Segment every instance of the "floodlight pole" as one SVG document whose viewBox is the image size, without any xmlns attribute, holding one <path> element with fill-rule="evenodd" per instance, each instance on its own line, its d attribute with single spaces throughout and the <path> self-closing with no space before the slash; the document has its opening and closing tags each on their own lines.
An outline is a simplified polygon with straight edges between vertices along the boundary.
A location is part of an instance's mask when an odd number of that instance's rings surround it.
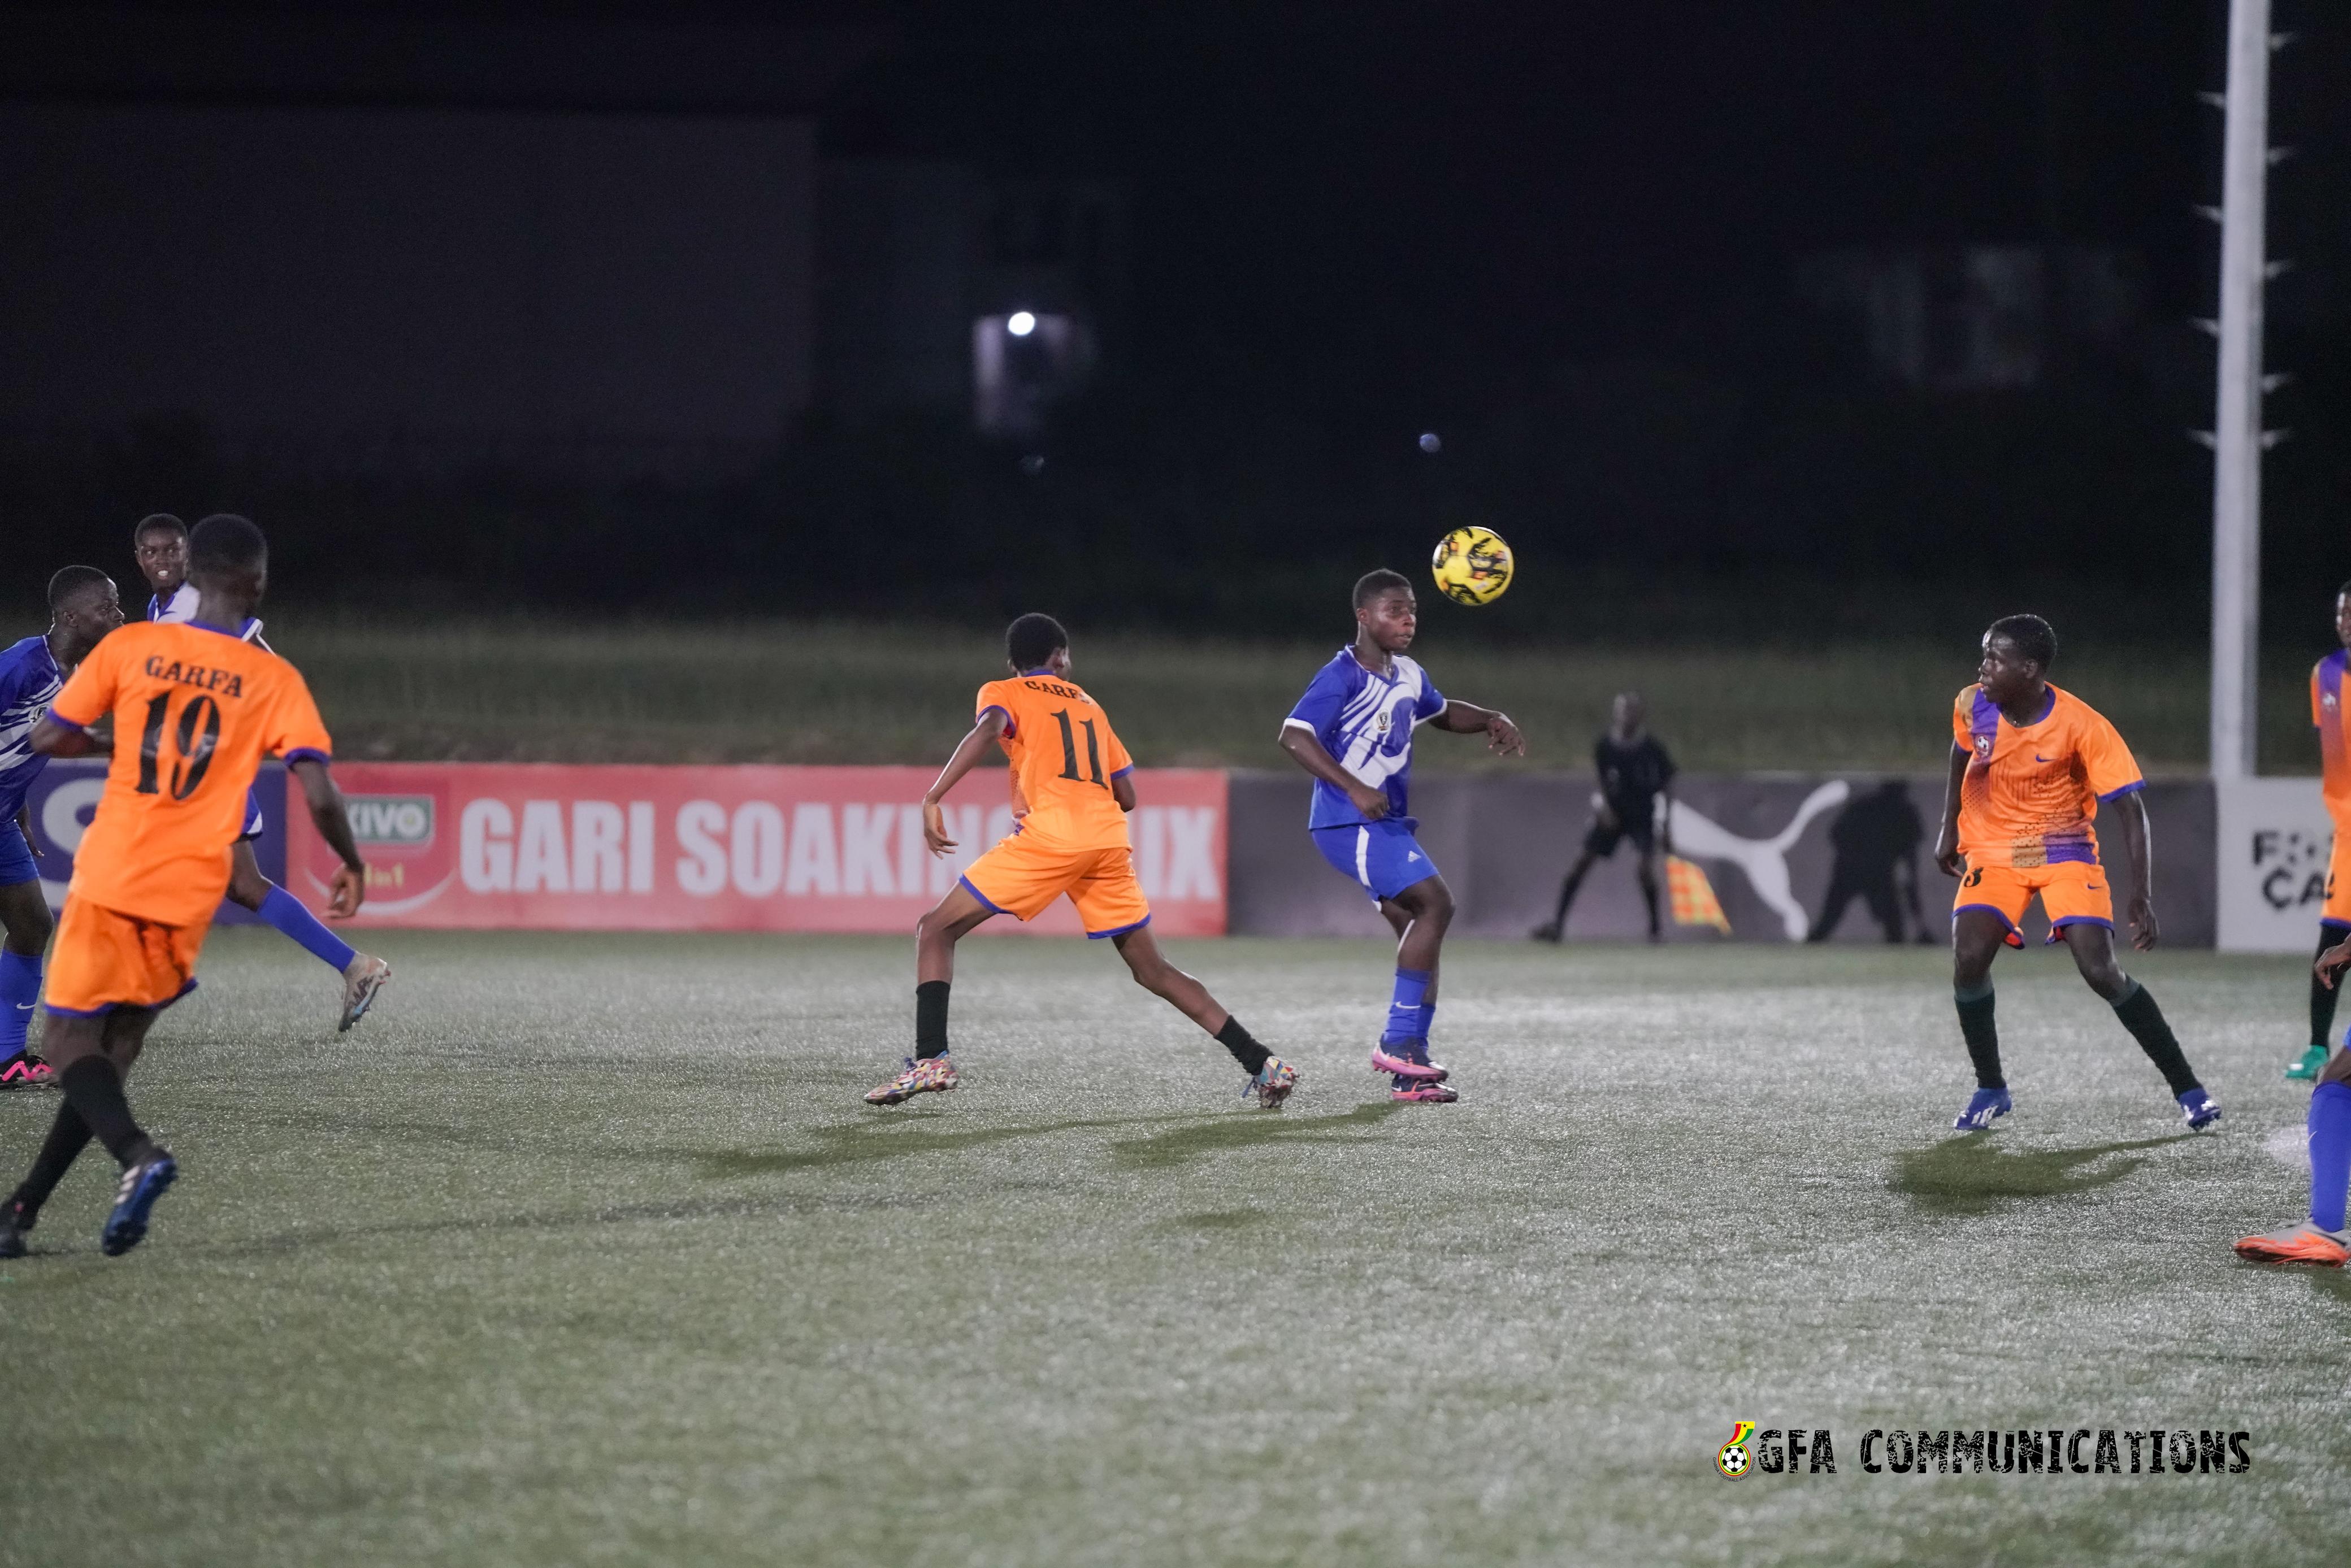
<svg viewBox="0 0 2351 1568">
<path fill-rule="evenodd" d="M 2211 777 L 2218 782 L 2252 777 L 2255 770 L 2259 605 L 2261 460 L 2262 450 L 2262 319 L 2266 278 L 2265 199 L 2269 60 L 2273 47 L 2270 0 L 2231 0 L 2226 89 L 2216 412 L 2212 441 L 2215 455 L 2210 755 Z"/>
</svg>

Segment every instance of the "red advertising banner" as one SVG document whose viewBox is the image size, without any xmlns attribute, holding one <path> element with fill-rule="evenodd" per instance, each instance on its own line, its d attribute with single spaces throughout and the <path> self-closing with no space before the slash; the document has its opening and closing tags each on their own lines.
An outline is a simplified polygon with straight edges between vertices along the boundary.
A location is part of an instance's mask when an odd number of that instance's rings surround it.
<svg viewBox="0 0 2351 1568">
<path fill-rule="evenodd" d="M 969 862 L 1011 831 L 1007 773 L 992 768 L 967 778 L 946 804 L 955 853 L 935 858 L 924 846 L 919 802 L 936 772 L 915 767 L 628 766 L 339 763 L 335 768 L 368 869 L 369 898 L 358 925 L 449 928 L 769 930 L 907 934 Z M 1134 776 L 1140 804 L 1128 821 L 1138 874 L 1162 936 L 1215 936 L 1226 931 L 1227 777 L 1215 769 L 1140 769 Z M 336 860 L 292 801 L 287 816 L 288 886 L 319 908 Z M 1077 935 L 1076 911 L 1064 898 L 1026 926 L 1002 916 L 984 927 Z"/>
</svg>

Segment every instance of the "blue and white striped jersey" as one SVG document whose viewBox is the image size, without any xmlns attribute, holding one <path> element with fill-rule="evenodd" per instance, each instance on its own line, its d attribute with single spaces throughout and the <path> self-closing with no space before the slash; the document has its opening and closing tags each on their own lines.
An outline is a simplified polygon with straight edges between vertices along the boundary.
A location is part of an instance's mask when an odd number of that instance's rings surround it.
<svg viewBox="0 0 2351 1568">
<path fill-rule="evenodd" d="M 151 596 L 148 617 L 150 621 L 176 623 L 193 622 L 201 597 L 192 582 L 183 581 L 168 601 L 158 596 Z M 263 623 L 259 619 L 248 617 L 236 633 L 241 640 L 256 643 L 267 651 L 269 646 L 259 636 Z"/>
<path fill-rule="evenodd" d="M 48 759 L 31 748 L 28 737 L 59 690 L 64 679 L 49 651 L 46 635 L 35 635 L 19 641 L 0 653 L 0 818 L 13 819 L 22 806 L 31 785 Z"/>
<path fill-rule="evenodd" d="M 1364 668 L 1351 648 L 1344 648 L 1319 671 L 1284 724 L 1307 727 L 1348 773 L 1364 784 L 1383 788 L 1389 798 L 1391 818 L 1406 817 L 1412 740 L 1417 726 L 1442 712 L 1447 703 L 1416 662 L 1401 654 L 1391 656 L 1391 673 L 1384 677 Z M 1309 829 L 1360 824 L 1366 819 L 1341 789 L 1317 779 L 1310 810 Z"/>
</svg>

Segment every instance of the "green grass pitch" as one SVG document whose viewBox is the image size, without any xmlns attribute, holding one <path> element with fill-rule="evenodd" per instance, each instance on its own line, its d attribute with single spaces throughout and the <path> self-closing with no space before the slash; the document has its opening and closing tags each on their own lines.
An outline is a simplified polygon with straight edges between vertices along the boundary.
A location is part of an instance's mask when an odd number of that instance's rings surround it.
<svg viewBox="0 0 2351 1568">
<path fill-rule="evenodd" d="M 204 990 L 162 1026 L 133 1088 L 184 1168 L 144 1248 L 119 1261 L 96 1252 L 109 1176 L 86 1160 L 0 1281 L 10 1359 L 0 1394 L 0 1563 L 1063 1564 L 1710 1563 L 2335 1563 L 2343 1549 L 2351 1286 L 2337 1273 L 2241 1266 L 2229 1242 L 2298 1214 L 2304 1178 L 2288 1163 L 2305 1095 L 2278 1072 L 2299 1037 L 2300 964 L 2168 954 L 2136 961 L 2230 1112 L 2219 1136 L 2186 1137 L 2156 1074 L 2058 954 L 2011 955 L 1997 972 L 2018 1114 L 1995 1134 L 1960 1142 L 1944 1131 L 1970 1084 L 1935 951 L 1545 949 L 1459 943 L 1447 954 L 1437 1038 L 1465 1097 L 1457 1107 L 1392 1106 L 1364 1064 L 1390 963 L 1378 945 L 1228 942 L 1178 946 L 1182 961 L 1306 1074 L 1287 1112 L 1244 1109 L 1238 1071 L 1214 1045 L 1132 985 L 1101 944 L 979 940 L 967 945 L 955 1005 L 963 1091 L 880 1112 L 859 1100 L 907 1048 L 912 947 L 901 940 L 416 935 L 381 938 L 401 974 L 379 1017 L 338 1040 L 329 977 L 273 935 L 229 931 L 207 952 Z M 1869 1427 L 2245 1428 L 2254 1463 L 2241 1475 L 1870 1476 L 1856 1449 Z M 1737 1419 L 1834 1431 L 1839 1473 L 1719 1478 L 1712 1457 Z M 55 1101 L 0 1099 L 0 1158 L 15 1179 Z"/>
</svg>

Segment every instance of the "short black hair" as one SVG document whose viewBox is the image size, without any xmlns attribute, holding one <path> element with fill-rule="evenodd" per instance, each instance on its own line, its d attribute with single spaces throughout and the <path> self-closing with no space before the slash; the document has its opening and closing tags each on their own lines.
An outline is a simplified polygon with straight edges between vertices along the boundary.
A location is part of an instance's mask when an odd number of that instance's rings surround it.
<svg viewBox="0 0 2351 1568">
<path fill-rule="evenodd" d="M 2057 641 L 2053 628 L 2043 618 L 2032 614 L 2018 614 L 1999 618 L 1988 628 L 1987 637 L 2005 637 L 2023 657 L 2038 664 L 2044 674 L 2053 666 L 2057 652 Z"/>
<path fill-rule="evenodd" d="M 1069 644 L 1068 635 L 1061 623 L 1050 616 L 1035 612 L 1019 616 L 1008 627 L 1007 634 L 1008 655 L 1016 670 L 1026 671 L 1043 666 L 1056 651 L 1065 649 Z"/>
<path fill-rule="evenodd" d="M 261 568 L 266 558 L 266 543 L 261 530 L 250 519 L 226 513 L 209 516 L 201 520 L 190 533 L 190 571 L 224 572 L 249 571 Z"/>
<path fill-rule="evenodd" d="M 46 602 L 54 616 L 74 594 L 93 584 L 111 584 L 111 580 L 104 571 L 90 566 L 76 564 L 60 568 L 48 580 Z"/>
<path fill-rule="evenodd" d="M 135 549 L 141 540 L 151 532 L 166 531 L 177 533 L 185 538 L 189 531 L 186 525 L 176 516 L 161 512 L 144 517 L 134 528 L 132 540 Z"/>
<path fill-rule="evenodd" d="M 1412 591 L 1411 581 L 1402 574 L 1388 569 L 1378 569 L 1365 574 L 1355 583 L 1353 592 L 1353 607 L 1360 610 L 1382 594 L 1396 591 Z"/>
</svg>

